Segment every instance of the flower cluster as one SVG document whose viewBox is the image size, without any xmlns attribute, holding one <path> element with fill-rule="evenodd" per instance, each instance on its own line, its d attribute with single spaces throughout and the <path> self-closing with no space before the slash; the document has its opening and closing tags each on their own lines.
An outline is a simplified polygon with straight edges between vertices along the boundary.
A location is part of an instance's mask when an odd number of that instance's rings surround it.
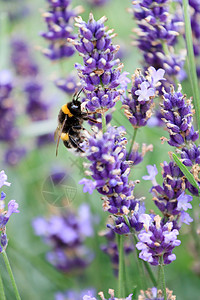
<svg viewBox="0 0 200 300">
<path fill-rule="evenodd" d="M 181 86 L 180 84 L 177 92 L 175 92 L 172 85 L 169 93 L 164 92 L 163 98 L 163 102 L 161 112 L 163 116 L 163 120 L 165 123 L 171 139 L 167 142 L 172 146 L 179 147 L 181 148 L 186 145 L 190 142 L 193 142 L 198 139 L 198 132 L 195 132 L 192 124 L 193 120 L 192 103 L 191 105 L 192 99 L 186 100 L 186 95 L 181 94 Z"/>
<path fill-rule="evenodd" d="M 89 4 L 95 7 L 98 6 L 96 7 L 102 6 L 106 4 L 107 4 L 107 2 L 111 1 L 109 0 L 86 0 L 88 3 Z"/>
<path fill-rule="evenodd" d="M 55 298 L 55 300 L 73 300 L 78 299 L 82 300 L 87 293 L 88 297 L 95 297 L 96 293 L 97 292 L 93 289 L 86 289 L 81 291 L 80 292 L 75 290 L 68 290 L 64 292 L 60 292 L 56 293 Z"/>
<path fill-rule="evenodd" d="M 13 200 L 9 201 L 8 205 L 8 209 L 6 212 L 5 207 L 5 200 L 6 194 L 3 192 L 1 192 L 0 201 L 0 229 L 1 233 L 0 242 L 0 252 L 2 252 L 7 247 L 8 241 L 6 233 L 6 225 L 9 220 L 11 215 L 14 213 L 19 213 L 18 206 L 18 205 L 15 200 Z M 0 170 L 0 188 L 5 185 L 5 186 L 9 186 L 12 184 L 8 182 L 7 181 L 7 176 L 4 171 L 3 169 L 1 172 Z"/>
<path fill-rule="evenodd" d="M 194 53 L 197 59 L 199 58 L 200 54 L 200 50 L 199 46 L 200 40 L 200 27 L 199 23 L 200 13 L 200 4 L 198 0 L 190 0 L 189 3 L 191 7 L 191 22 L 193 37 L 193 41 Z M 197 74 L 199 78 L 200 76 L 200 66 L 198 63 L 197 65 Z"/>
<path fill-rule="evenodd" d="M 158 172 L 156 166 L 148 166 L 149 176 L 143 176 L 143 180 L 151 180 L 153 184 L 151 191 L 153 195 L 153 199 L 156 205 L 160 210 L 166 219 L 168 219 L 176 221 L 176 227 L 180 217 L 180 224 L 184 223 L 189 224 L 192 220 L 188 213 L 186 212 L 188 208 L 192 208 L 189 202 L 192 201 L 192 196 L 186 195 L 185 192 L 186 188 L 191 192 L 196 194 L 196 190 L 185 177 L 175 162 L 171 161 L 169 164 L 165 162 L 161 165 L 163 169 L 162 174 L 163 178 L 163 182 L 162 186 L 157 184 L 155 177 Z"/>
<path fill-rule="evenodd" d="M 43 50 L 44 55 L 48 57 L 49 59 L 53 60 L 57 60 L 65 57 L 69 57 L 73 55 L 75 51 L 74 51 L 73 47 L 69 44 L 67 40 L 69 38 L 74 39 L 77 37 L 73 33 L 73 18 L 83 11 L 80 6 L 73 9 L 71 7 L 71 0 L 64 1 L 62 0 L 48 0 L 49 6 L 49 10 L 43 14 L 44 19 L 47 24 L 48 30 L 47 32 L 42 32 L 41 35 L 43 37 L 49 42 L 49 47 Z"/>
<path fill-rule="evenodd" d="M 145 208 L 144 203 L 140 202 L 145 199 L 143 198 L 139 199 L 135 199 L 130 201 L 129 209 L 126 210 L 126 216 L 114 216 L 113 219 L 113 224 L 107 224 L 107 227 L 112 229 L 115 233 L 122 235 L 123 234 L 127 234 L 131 232 L 139 232 L 143 227 L 143 225 L 146 219 Z"/>
<path fill-rule="evenodd" d="M 125 144 L 128 142 L 124 136 L 124 129 L 121 127 L 117 128 L 109 127 L 106 133 L 102 134 L 101 132 L 95 136 L 91 136 L 88 140 L 88 144 L 84 146 L 85 155 L 91 163 L 88 166 L 90 170 L 85 172 L 95 180 L 94 181 L 84 178 L 79 183 L 85 185 L 83 191 L 92 193 L 95 188 L 98 192 L 103 195 L 103 209 L 111 213 L 115 214 L 119 212 L 124 213 L 129 208 L 131 199 L 135 198 L 131 195 L 134 188 L 133 182 L 129 182 L 128 178 L 130 171 L 129 163 L 126 160 L 126 149 Z"/>
<path fill-rule="evenodd" d="M 135 0 L 137 1 L 133 1 L 133 6 L 131 12 L 132 12 L 137 23 L 138 27 L 134 30 L 137 35 L 136 41 L 138 48 L 142 51 L 143 55 L 143 63 L 146 69 L 147 67 L 152 66 L 156 68 L 160 68 L 164 69 L 169 82 L 173 82 L 173 76 L 178 76 L 183 67 L 184 62 L 185 58 L 185 54 L 181 54 L 180 52 L 177 56 L 174 52 L 174 47 L 177 41 L 177 37 L 181 31 L 183 27 L 182 16 L 181 17 L 176 14 L 172 15 L 169 11 L 170 3 L 169 5 L 170 0 L 162 0 L 158 2 L 154 0 L 146 1 L 145 0 L 139 1 Z"/>
<path fill-rule="evenodd" d="M 72 73 L 73 74 L 69 74 L 66 78 L 60 78 L 55 80 L 55 83 L 57 87 L 65 93 L 70 95 L 70 96 L 75 93 L 75 91 L 79 89 L 80 88 L 80 84 L 78 82 L 78 78 Z"/>
<path fill-rule="evenodd" d="M 24 156 L 26 152 L 24 148 L 17 145 L 17 141 L 19 136 L 19 131 L 16 125 L 16 106 L 11 96 L 13 88 L 13 81 L 11 73 L 7 70 L 2 70 L 0 73 L 0 141 L 1 141 L 7 144 L 7 148 L 4 156 L 4 160 L 11 165 L 16 165 Z"/>
<path fill-rule="evenodd" d="M 132 300 L 132 295 L 134 294 L 130 294 L 128 297 L 124 298 L 120 298 L 120 299 L 115 297 L 114 292 L 115 291 L 111 289 L 110 288 L 108 292 L 110 296 L 109 299 L 106 299 L 103 292 L 99 292 L 98 294 L 102 300 Z M 83 297 L 83 300 L 98 300 L 94 297 L 89 295 L 89 293 Z"/>
<path fill-rule="evenodd" d="M 134 143 L 130 153 L 127 153 L 127 160 L 131 161 L 131 165 L 133 166 L 137 165 L 142 162 L 145 155 L 148 151 L 153 151 L 153 144 L 147 145 L 144 143 L 143 142 L 141 149 L 142 147 L 141 152 L 137 151 L 139 150 L 139 144 L 135 142 Z"/>
<path fill-rule="evenodd" d="M 107 30 L 103 23 L 107 20 L 105 16 L 95 22 L 93 15 L 90 14 L 88 23 L 84 22 L 81 17 L 75 18 L 76 23 L 75 25 L 79 27 L 79 40 L 74 40 L 68 39 L 74 45 L 76 49 L 83 58 L 84 65 L 78 64 L 74 65 L 77 69 L 86 97 L 85 101 L 87 109 L 90 111 L 97 111 L 102 112 L 102 108 L 106 110 L 114 106 L 116 101 L 119 100 L 122 91 L 116 88 L 119 86 L 119 79 L 122 67 L 119 59 L 115 59 L 115 54 L 119 49 L 119 45 L 112 45 L 112 39 L 115 35 L 112 30 L 105 31 Z"/>
<path fill-rule="evenodd" d="M 33 220 L 33 227 L 36 235 L 44 237 L 44 241 L 52 247 L 52 251 L 47 253 L 46 257 L 49 262 L 58 269 L 64 272 L 71 272 L 77 269 L 82 269 L 86 267 L 92 260 L 93 255 L 89 249 L 84 246 L 84 242 L 86 238 L 93 235 L 93 230 L 92 228 L 90 211 L 88 205 L 82 204 L 79 208 L 77 215 L 69 210 L 64 211 L 59 215 L 53 215 L 47 220 L 42 217 L 39 217 Z"/>
<path fill-rule="evenodd" d="M 49 113 L 50 105 L 42 99 L 42 94 L 43 88 L 41 84 L 36 81 L 32 80 L 25 85 L 24 91 L 27 95 L 27 98 L 28 102 L 26 106 L 26 112 L 27 114 L 30 118 L 32 122 L 42 121 L 43 120 L 47 120 L 49 117 Z M 51 134 L 44 134 L 46 135 L 42 135 L 37 138 L 37 145 L 41 146 L 45 144 L 53 141 L 53 135 Z"/>
<path fill-rule="evenodd" d="M 141 251 L 139 257 L 145 261 L 147 261 L 152 265 L 157 265 L 160 263 L 160 259 L 163 258 L 164 264 L 169 264 L 176 259 L 175 254 L 172 254 L 173 249 L 182 243 L 178 240 L 177 241 L 177 236 L 179 233 L 177 229 L 173 229 L 172 230 L 173 226 L 172 222 L 167 222 L 164 226 L 161 222 L 161 217 L 157 215 L 154 217 L 154 221 L 148 214 L 147 217 L 146 222 L 144 225 L 145 229 L 140 232 L 138 236 L 139 241 L 136 245 L 137 249 Z"/>
<path fill-rule="evenodd" d="M 11 41 L 11 61 L 13 66 L 14 66 L 16 74 L 22 77 L 32 76 L 36 76 L 37 75 L 39 70 L 38 66 L 34 61 L 31 55 L 29 48 L 27 44 L 23 39 L 15 38 Z"/>
<path fill-rule="evenodd" d="M 181 86 L 180 84 L 178 90 L 179 91 L 175 92 L 173 87 L 171 87 L 171 93 L 164 93 L 163 98 L 164 102 L 163 102 L 161 111 L 163 115 L 163 120 L 165 123 L 170 136 L 168 142 L 170 145 L 178 148 L 176 151 L 181 155 L 181 159 L 184 165 L 192 167 L 190 171 L 198 183 L 200 182 L 199 173 L 200 173 L 199 160 L 199 146 L 197 146 L 193 143 L 198 139 L 199 135 L 198 132 L 194 130 L 193 123 L 193 107 L 191 103 L 192 99 L 187 100 L 185 95 L 181 94 Z M 187 182 L 186 186 L 191 193 L 198 196 L 198 190 Z"/>
<path fill-rule="evenodd" d="M 156 95 L 156 88 L 161 84 L 160 81 L 166 80 L 163 78 L 165 71 L 161 69 L 157 70 L 151 66 L 148 70 L 146 77 L 143 75 L 140 69 L 137 69 L 135 73 L 132 77 L 132 87 L 129 93 L 128 97 L 124 98 L 122 107 L 126 109 L 124 112 L 127 117 L 134 128 L 145 126 L 147 122 L 152 115 L 152 111 L 154 106 L 153 100 Z"/>
<path fill-rule="evenodd" d="M 138 296 L 138 300 L 163 300 L 164 298 L 163 292 L 162 291 L 157 289 L 157 288 L 154 287 L 145 291 L 140 290 L 140 295 Z M 173 295 L 173 292 L 166 288 L 166 290 L 167 300 L 176 300 L 176 296 Z"/>
</svg>

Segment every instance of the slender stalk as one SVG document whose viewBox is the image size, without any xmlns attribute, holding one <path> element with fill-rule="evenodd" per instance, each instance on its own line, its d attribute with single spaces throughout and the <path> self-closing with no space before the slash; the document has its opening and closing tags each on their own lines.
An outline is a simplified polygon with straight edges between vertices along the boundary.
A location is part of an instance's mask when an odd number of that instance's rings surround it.
<svg viewBox="0 0 200 300">
<path fill-rule="evenodd" d="M 157 286 L 157 282 L 153 273 L 150 266 L 149 267 L 149 263 L 145 261 L 142 261 L 145 268 L 147 272 L 148 273 L 151 280 L 154 286 Z M 124 219 L 126 223 L 129 227 L 130 231 L 133 235 L 133 237 L 136 245 L 137 242 L 139 242 L 138 238 L 134 231 L 131 227 L 128 220 L 127 216 L 124 215 Z M 138 258 L 140 261 L 139 255 L 138 253 Z M 139 254 L 139 251 L 138 252 Z"/>
<path fill-rule="evenodd" d="M 9 27 L 8 18 L 8 14 L 5 12 L 1 12 L 0 15 L 0 37 L 1 41 L 0 48 L 0 69 L 3 69 L 8 67 L 9 48 L 8 43 L 8 33 Z"/>
<path fill-rule="evenodd" d="M 7 255 L 5 251 L 5 249 L 2 253 L 5 264 L 10 278 L 14 291 L 15 295 L 17 300 L 21 300 L 21 298 L 18 291 L 17 287 L 12 271 Z"/>
<path fill-rule="evenodd" d="M 139 128 L 134 128 L 134 131 L 131 143 L 130 145 L 128 157 L 130 156 L 133 146 L 133 144 L 134 144 L 138 129 Z"/>
<path fill-rule="evenodd" d="M 164 268 L 163 257 L 160 257 L 160 262 L 159 267 L 160 277 L 159 281 L 161 282 L 163 294 L 164 296 L 164 300 L 167 300 L 166 288 L 165 277 Z"/>
<path fill-rule="evenodd" d="M 101 115 L 102 119 L 102 127 L 103 135 L 106 131 L 106 121 L 105 114 L 103 111 Z"/>
<path fill-rule="evenodd" d="M 137 262 L 137 266 L 140 274 L 139 278 L 139 282 L 140 286 L 139 287 L 140 289 L 144 289 L 146 290 L 148 286 L 147 285 L 147 281 L 145 279 L 144 266 L 141 259 L 139 257 L 139 251 L 136 247 L 135 250 L 136 248 Z M 138 243 L 137 242 L 136 237 L 137 236 L 133 235 L 134 244 Z"/>
<path fill-rule="evenodd" d="M 124 272 L 125 268 L 124 267 L 124 254 L 123 239 L 123 235 L 118 235 L 118 244 L 119 262 L 118 280 L 118 297 L 121 298 L 125 297 L 124 292 L 125 283 Z"/>
<path fill-rule="evenodd" d="M 2 300 L 6 300 L 6 296 L 5 295 L 3 283 L 1 275 L 0 276 L 0 299 Z"/>
<path fill-rule="evenodd" d="M 183 0 L 183 5 L 185 24 L 185 31 L 187 47 L 188 52 L 189 68 L 189 72 L 191 84 L 193 92 L 194 104 L 196 116 L 198 130 L 200 130 L 200 102 L 199 95 L 198 80 L 196 70 L 195 58 L 194 54 L 192 38 L 192 31 L 191 27 L 190 14 L 189 15 L 190 9 L 188 1 L 189 0 Z"/>
</svg>

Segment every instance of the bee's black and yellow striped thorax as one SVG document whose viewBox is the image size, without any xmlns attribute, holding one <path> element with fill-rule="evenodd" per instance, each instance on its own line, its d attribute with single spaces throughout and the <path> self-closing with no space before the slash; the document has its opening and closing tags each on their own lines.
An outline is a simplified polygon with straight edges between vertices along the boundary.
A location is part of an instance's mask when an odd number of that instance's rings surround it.
<svg viewBox="0 0 200 300">
<path fill-rule="evenodd" d="M 68 107 L 68 104 L 64 104 L 61 108 L 62 112 L 69 117 L 73 117 L 73 115 L 70 111 Z"/>
</svg>

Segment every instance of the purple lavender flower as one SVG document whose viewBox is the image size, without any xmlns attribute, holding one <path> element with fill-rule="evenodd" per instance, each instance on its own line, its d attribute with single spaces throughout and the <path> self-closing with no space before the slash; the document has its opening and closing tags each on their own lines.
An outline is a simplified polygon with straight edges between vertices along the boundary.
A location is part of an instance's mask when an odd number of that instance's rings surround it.
<svg viewBox="0 0 200 300">
<path fill-rule="evenodd" d="M 191 103 L 192 99 L 186 100 L 186 96 L 181 93 L 181 86 L 180 84 L 177 93 L 171 85 L 170 93 L 164 92 L 163 98 L 164 102 L 163 101 L 161 112 L 163 115 L 163 120 L 165 123 L 171 139 L 167 142 L 172 146 L 184 148 L 183 147 L 190 142 L 193 142 L 198 139 L 198 132 L 195 132 L 192 124 L 193 120 L 193 114 L 192 109 L 193 107 Z"/>
<path fill-rule="evenodd" d="M 112 213 L 116 213 L 120 211 L 122 213 L 129 207 L 130 201 L 133 197 L 132 192 L 134 187 L 132 183 L 128 181 L 128 176 L 130 172 L 130 167 L 126 160 L 126 150 L 125 145 L 127 142 L 123 135 L 124 135 L 124 129 L 121 127 L 117 128 L 109 127 L 106 133 L 102 134 L 95 135 L 90 137 L 87 144 L 83 145 L 85 153 L 85 155 L 91 163 L 89 166 L 89 171 L 86 171 L 86 175 L 90 175 L 94 181 L 92 185 L 90 181 L 90 186 L 89 190 L 91 193 L 95 186 L 97 191 L 105 197 L 101 198 L 104 200 L 103 209 Z M 85 183 L 85 179 L 80 182 Z"/>
<path fill-rule="evenodd" d="M 36 76 L 38 73 L 38 67 L 36 63 L 34 62 L 30 52 L 30 50 L 27 44 L 23 39 L 15 38 L 11 40 L 11 51 L 12 49 L 11 56 L 11 60 L 16 72 L 19 76 L 25 77 L 30 76 Z"/>
<path fill-rule="evenodd" d="M 194 8 L 195 11 L 200 12 L 200 4 L 198 0 L 189 0 L 189 2 L 190 6 Z"/>
<path fill-rule="evenodd" d="M 25 148 L 25 147 L 22 146 L 12 145 L 11 148 L 7 149 L 4 156 L 4 160 L 8 165 L 12 166 L 16 166 L 25 156 L 27 152 Z"/>
<path fill-rule="evenodd" d="M 154 288 L 149 288 L 149 289 L 145 291 L 141 290 L 140 293 L 139 297 L 138 295 L 138 300 L 163 300 L 164 298 L 163 292 L 162 291 L 157 289 L 158 288 L 152 287 Z M 173 296 L 173 292 L 166 288 L 167 299 L 170 300 L 175 300 L 176 298 L 176 296 Z"/>
<path fill-rule="evenodd" d="M 6 175 L 4 170 L 3 170 L 1 171 L 0 172 L 0 188 L 4 185 L 9 186 L 12 184 L 8 182 L 7 181 L 7 175 Z"/>
<path fill-rule="evenodd" d="M 139 144 L 135 142 L 133 146 L 132 150 L 129 155 L 129 153 L 127 153 L 127 159 L 130 163 L 133 166 L 138 164 L 143 161 L 143 159 L 145 155 L 148 151 L 153 151 L 153 146 L 151 143 L 150 145 L 142 144 L 142 149 L 141 153 L 138 152 L 139 146 Z"/>
<path fill-rule="evenodd" d="M 134 30 L 137 36 L 136 39 L 136 43 L 138 47 L 143 53 L 143 64 L 146 70 L 150 65 L 157 69 L 161 68 L 165 70 L 168 82 L 163 82 L 164 85 L 169 82 L 173 82 L 173 76 L 177 76 L 183 67 L 185 57 L 185 53 L 179 53 L 177 56 L 174 52 L 174 47 L 177 42 L 177 37 L 182 30 L 183 27 L 182 16 L 177 15 L 171 16 L 169 10 L 170 5 L 168 0 L 164 0 L 158 1 L 152 0 L 148 1 L 142 0 L 140 1 L 134 1 L 132 9 L 130 10 L 133 14 L 138 26 L 139 27 Z"/>
<path fill-rule="evenodd" d="M 33 122 L 44 120 L 46 120 L 49 118 L 50 104 L 42 99 L 42 95 L 43 89 L 42 85 L 36 81 L 33 81 L 26 83 L 24 90 L 27 95 L 27 98 L 28 102 L 26 107 L 26 111 L 27 113 L 30 117 Z M 51 134 L 47 134 L 40 136 L 37 140 L 37 144 L 38 146 L 42 146 L 48 143 L 54 142 L 53 141 L 53 135 Z"/>
<path fill-rule="evenodd" d="M 177 241 L 177 236 L 179 233 L 177 229 L 172 229 L 172 222 L 168 222 L 164 225 L 161 224 L 161 218 L 157 215 L 154 219 L 150 225 L 144 226 L 145 230 L 141 231 L 138 236 L 139 241 L 136 245 L 137 249 L 141 251 L 139 257 L 145 261 L 147 261 L 152 265 L 158 265 L 161 257 L 163 257 L 164 264 L 169 264 L 176 259 L 175 254 L 172 254 L 173 249 L 182 243 L 178 240 Z"/>
<path fill-rule="evenodd" d="M 188 189 L 191 193 L 196 194 L 197 191 L 189 182 L 184 176 L 184 175 L 176 164 L 176 163 L 172 161 L 168 164 L 169 163 L 165 162 L 161 165 L 163 169 L 162 174 L 163 178 L 163 182 L 162 186 L 155 182 L 151 190 L 153 195 L 153 199 L 156 205 L 167 219 L 171 218 L 174 220 L 178 221 L 181 216 L 184 212 L 181 208 L 181 200 L 184 195 L 185 199 L 189 199 L 190 202 L 192 198 L 184 194 L 185 190 Z M 180 198 L 180 203 L 178 204 L 179 200 Z"/>
<path fill-rule="evenodd" d="M 156 70 L 152 67 L 150 67 L 146 76 L 143 75 L 140 69 L 137 69 L 135 73 L 132 77 L 132 85 L 131 92 L 129 92 L 128 98 L 124 98 L 122 107 L 126 109 L 124 112 L 126 116 L 129 120 L 133 127 L 136 128 L 141 127 L 146 125 L 148 120 L 152 115 L 152 111 L 154 106 L 153 99 L 156 95 L 156 87 L 160 85 L 160 80 L 164 80 L 163 76 L 165 71 L 161 69 Z"/>
<path fill-rule="evenodd" d="M 110 289 L 109 289 L 108 293 L 110 296 L 108 300 L 132 300 L 132 295 L 134 294 L 130 294 L 128 297 L 124 298 L 120 298 L 120 299 L 115 297 L 114 292 L 114 290 Z M 85 295 L 83 298 L 83 300 L 97 300 L 96 298 L 92 297 L 88 294 L 89 295 Z M 103 292 L 99 292 L 98 294 L 102 300 L 106 300 L 106 299 Z"/>
<path fill-rule="evenodd" d="M 91 221 L 91 217 L 89 209 L 86 204 L 82 204 L 79 209 L 78 214 L 68 211 L 63 211 L 61 215 L 53 215 L 47 220 L 43 218 L 39 217 L 34 220 L 32 224 L 35 231 L 35 234 L 43 237 L 45 242 L 51 246 L 52 250 L 47 253 L 46 257 L 49 262 L 58 269 L 64 272 L 70 272 L 76 269 L 83 269 L 92 261 L 93 257 L 93 253 L 89 249 L 85 247 L 84 242 L 87 236 L 93 236 L 93 231 Z"/>
<path fill-rule="evenodd" d="M 60 89 L 65 93 L 71 95 L 73 95 L 80 87 L 80 83 L 79 85 L 77 77 L 74 74 L 70 74 L 65 78 L 60 78 L 55 81 L 56 86 Z"/>
<path fill-rule="evenodd" d="M 85 294 L 86 295 L 87 293 L 88 297 L 91 297 L 96 296 L 96 292 L 95 289 L 90 288 L 80 291 L 72 290 L 68 290 L 64 292 L 59 292 L 55 294 L 55 300 L 82 300 Z"/>
<path fill-rule="evenodd" d="M 84 178 L 78 182 L 80 183 L 78 184 L 84 184 L 83 191 L 84 193 L 88 192 L 90 194 L 94 193 L 93 192 L 96 188 L 96 182 L 93 182 L 95 181 L 88 179 Z"/>
<path fill-rule="evenodd" d="M 147 220 L 145 212 L 145 207 L 144 203 L 140 202 L 145 199 L 144 198 L 133 200 L 132 200 L 128 210 L 126 210 L 126 220 L 128 221 L 125 221 L 124 217 L 120 216 L 114 216 L 113 219 L 113 223 L 115 224 L 107 224 L 107 227 L 111 229 L 116 233 L 121 235 L 125 234 L 129 234 L 131 232 L 139 232 L 143 227 L 143 223 Z"/>
<path fill-rule="evenodd" d="M 156 165 L 154 163 L 154 166 L 150 165 L 147 165 L 147 170 L 149 174 L 150 175 L 146 175 L 141 178 L 144 180 L 151 180 L 153 185 L 157 185 L 157 183 L 155 177 L 158 173 Z"/>
<path fill-rule="evenodd" d="M 49 42 L 49 47 L 43 50 L 44 55 L 48 57 L 49 59 L 54 60 L 72 56 L 75 52 L 73 48 L 67 40 L 68 38 L 75 39 L 76 37 L 73 33 L 73 18 L 82 12 L 82 8 L 79 6 L 73 9 L 71 7 L 71 0 L 65 1 L 58 1 L 48 0 L 49 4 L 49 10 L 43 14 L 44 19 L 47 24 L 48 30 L 47 32 L 42 32 L 41 35 L 43 37 Z"/>
<path fill-rule="evenodd" d="M 103 6 L 103 5 L 107 4 L 107 2 L 111 1 L 109 0 L 87 0 L 88 4 L 89 4 L 95 7 Z"/>
<path fill-rule="evenodd" d="M 14 200 L 9 201 L 8 205 L 8 209 L 9 210 L 5 211 L 5 202 L 6 194 L 3 192 L 1 192 L 0 201 L 0 229 L 1 233 L 0 242 L 0 252 L 1 252 L 7 247 L 8 241 L 6 233 L 6 225 L 10 218 L 13 213 L 19 213 L 18 207 L 18 203 Z M 5 185 L 9 187 L 11 183 L 7 182 L 7 176 L 4 171 L 3 169 L 1 172 L 0 170 L 0 188 Z"/>
<path fill-rule="evenodd" d="M 112 30 L 107 31 L 103 23 L 107 20 L 105 16 L 95 22 L 93 15 L 90 14 L 88 23 L 84 22 L 81 17 L 75 18 L 77 27 L 79 27 L 79 40 L 73 40 L 69 39 L 83 58 L 84 65 L 78 64 L 74 65 L 78 69 L 78 73 L 86 96 L 85 103 L 86 101 L 86 108 L 90 111 L 97 111 L 101 113 L 103 108 L 106 110 L 114 106 L 116 101 L 119 100 L 122 91 L 116 88 L 120 85 L 119 78 L 122 67 L 119 59 L 115 59 L 115 54 L 120 47 L 112 44 L 112 39 L 115 35 Z"/>
<path fill-rule="evenodd" d="M 16 114 L 14 104 L 11 98 L 11 94 L 13 87 L 13 81 L 11 73 L 7 70 L 4 70 L 0 72 L 0 140 L 7 142 L 10 142 L 15 140 L 18 136 L 18 131 L 15 125 Z"/>
</svg>

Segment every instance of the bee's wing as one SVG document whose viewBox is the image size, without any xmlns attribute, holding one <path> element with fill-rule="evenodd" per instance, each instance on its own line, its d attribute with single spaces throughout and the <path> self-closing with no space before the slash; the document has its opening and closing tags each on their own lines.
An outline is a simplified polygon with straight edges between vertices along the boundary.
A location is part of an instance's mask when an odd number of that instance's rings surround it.
<svg viewBox="0 0 200 300">
<path fill-rule="evenodd" d="M 57 128 L 56 129 L 55 133 L 54 134 L 54 138 L 55 142 L 57 139 L 56 152 L 56 157 L 58 153 L 58 149 L 61 136 L 62 132 L 66 122 L 67 116 L 66 117 L 63 123 L 64 124 L 59 124 Z"/>
</svg>

